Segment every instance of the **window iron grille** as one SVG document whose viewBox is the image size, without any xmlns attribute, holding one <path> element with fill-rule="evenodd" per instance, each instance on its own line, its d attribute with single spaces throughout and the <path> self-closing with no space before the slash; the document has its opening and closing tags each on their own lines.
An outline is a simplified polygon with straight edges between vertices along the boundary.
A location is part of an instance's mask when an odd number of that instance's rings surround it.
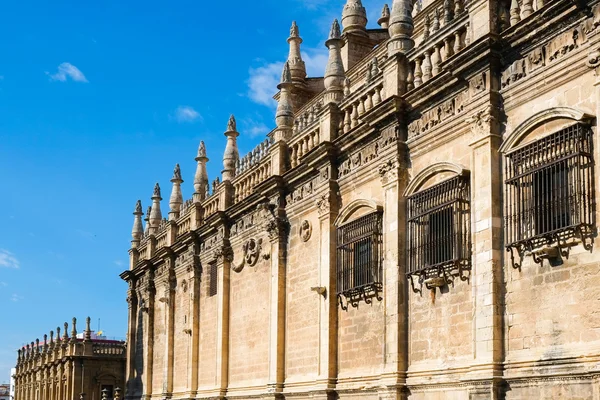
<svg viewBox="0 0 600 400">
<path fill-rule="evenodd" d="M 373 297 L 382 300 L 380 293 L 383 287 L 382 278 L 383 245 L 382 236 L 382 212 L 374 212 L 361 217 L 340 226 L 337 230 L 337 294 L 340 305 L 343 310 L 348 310 L 348 303 L 357 308 L 360 301 L 364 300 L 367 304 L 371 304 Z"/>
<path fill-rule="evenodd" d="M 214 262 L 210 264 L 209 273 L 209 297 L 215 296 L 217 294 L 218 282 L 218 269 L 217 264 L 218 263 Z"/>
<path fill-rule="evenodd" d="M 520 269 L 524 256 L 531 255 L 536 263 L 542 265 L 543 259 L 561 256 L 568 258 L 570 248 L 581 242 L 586 250 L 591 251 L 596 234 L 593 144 L 593 132 L 589 126 L 579 123 L 566 128 L 508 153 L 505 160 L 505 242 L 514 268 Z M 520 262 L 515 261 L 515 252 L 519 254 Z"/>
<path fill-rule="evenodd" d="M 412 195 L 407 199 L 408 237 L 407 266 L 408 266 L 407 277 L 411 282 L 412 290 L 420 294 L 423 284 L 430 289 L 452 283 L 454 277 L 458 277 L 462 280 L 468 280 L 471 267 L 470 206 L 470 177 L 468 172 L 435 185 Z M 415 278 L 419 285 L 418 289 L 415 284 Z"/>
</svg>

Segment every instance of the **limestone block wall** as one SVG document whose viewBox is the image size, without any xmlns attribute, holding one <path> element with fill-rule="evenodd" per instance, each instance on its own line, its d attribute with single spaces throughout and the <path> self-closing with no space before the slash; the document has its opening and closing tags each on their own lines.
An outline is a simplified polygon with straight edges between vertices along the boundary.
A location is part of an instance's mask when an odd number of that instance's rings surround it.
<svg viewBox="0 0 600 400">
<path fill-rule="evenodd" d="M 198 372 L 198 381 L 200 390 L 208 390 L 217 387 L 217 307 L 218 294 L 210 297 L 210 278 L 208 273 L 210 266 L 205 264 L 203 268 L 202 282 L 200 290 L 199 341 Z"/>
<path fill-rule="evenodd" d="M 173 374 L 173 391 L 177 393 L 186 391 L 191 385 L 190 377 L 188 373 L 191 367 L 191 347 L 192 335 L 190 330 L 192 329 L 191 322 L 191 295 L 188 281 L 183 273 L 178 282 L 174 295 L 175 306 L 174 307 L 174 333 L 173 356 L 174 373 Z"/>
<path fill-rule="evenodd" d="M 295 249 L 288 256 L 288 267 L 286 285 L 286 328 L 285 367 L 286 381 L 292 384 L 316 379 L 319 372 L 319 350 L 321 338 L 319 327 L 320 319 L 326 317 L 320 314 L 320 306 L 323 299 L 316 291 L 310 289 L 320 287 L 319 249 L 318 230 L 319 223 L 318 216 L 314 209 L 314 205 L 311 201 L 310 208 L 291 213 L 290 224 L 289 247 Z M 300 227 L 305 220 L 309 223 L 310 236 Z"/>
</svg>

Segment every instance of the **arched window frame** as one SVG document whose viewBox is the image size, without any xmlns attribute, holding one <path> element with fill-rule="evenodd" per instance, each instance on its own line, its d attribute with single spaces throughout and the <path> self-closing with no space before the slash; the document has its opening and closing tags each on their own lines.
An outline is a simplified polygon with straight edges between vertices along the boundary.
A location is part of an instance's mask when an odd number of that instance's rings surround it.
<svg viewBox="0 0 600 400">
<path fill-rule="evenodd" d="M 471 267 L 471 211 L 470 172 L 460 165 L 447 162 L 432 164 L 416 175 L 406 188 L 404 195 L 407 200 L 407 266 L 406 275 L 415 293 L 421 293 L 423 284 L 428 289 L 432 289 L 453 283 L 456 276 L 465 281 L 469 279 Z M 450 173 L 451 176 L 429 187 L 423 187 L 436 175 Z"/>
<path fill-rule="evenodd" d="M 381 293 L 383 289 L 383 208 L 373 201 L 369 200 L 355 200 L 342 210 L 334 223 L 336 230 L 336 279 L 337 297 L 341 308 L 347 312 L 349 304 L 356 308 L 362 300 L 371 305 L 373 298 L 382 301 Z"/>
<path fill-rule="evenodd" d="M 500 149 L 504 163 L 504 221 L 505 243 L 513 268 L 520 269 L 526 256 L 531 256 L 536 263 L 542 265 L 544 258 L 553 261 L 568 257 L 571 248 L 581 243 L 586 250 L 592 251 L 594 238 L 597 234 L 595 192 L 595 155 L 592 126 L 594 117 L 571 107 L 556 107 L 538 112 L 520 124 L 508 135 Z M 526 137 L 538 127 L 557 119 L 572 121 L 563 128 L 537 139 L 523 143 Z"/>
</svg>

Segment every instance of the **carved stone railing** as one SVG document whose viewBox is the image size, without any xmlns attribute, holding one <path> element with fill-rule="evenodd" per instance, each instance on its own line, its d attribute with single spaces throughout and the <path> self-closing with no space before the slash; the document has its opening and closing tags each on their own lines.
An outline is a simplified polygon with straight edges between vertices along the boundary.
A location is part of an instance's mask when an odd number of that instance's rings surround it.
<svg viewBox="0 0 600 400">
<path fill-rule="evenodd" d="M 233 182 L 234 192 L 234 201 L 239 202 L 251 194 L 255 186 L 269 178 L 271 175 L 271 159 L 267 157 L 263 159 L 259 163 L 254 165 L 249 169 L 245 170 L 242 174 L 236 177 Z"/>
<path fill-rule="evenodd" d="M 118 343 L 93 343 L 92 349 L 94 355 L 112 356 L 122 356 L 125 354 L 126 346 L 122 341 Z"/>
<path fill-rule="evenodd" d="M 292 168 L 296 167 L 300 162 L 301 158 L 307 153 L 320 144 L 320 129 L 318 125 L 313 128 L 313 129 L 302 134 L 299 138 L 294 144 L 290 146 L 290 162 Z"/>
<path fill-rule="evenodd" d="M 293 136 L 292 140 L 299 135 L 300 135 L 306 130 L 313 130 L 315 126 L 318 126 L 319 120 L 319 115 L 323 108 L 323 100 L 322 96 L 316 96 L 318 97 L 312 100 L 299 110 L 295 117 L 293 132 Z"/>
<path fill-rule="evenodd" d="M 266 139 L 258 145 L 251 151 L 245 156 L 238 160 L 236 168 L 236 176 L 238 176 L 260 164 L 262 160 L 268 157 L 268 150 L 271 144 L 269 140 L 270 139 Z"/>
<path fill-rule="evenodd" d="M 409 56 L 411 69 L 409 73 L 407 89 L 411 90 L 420 86 L 442 72 L 444 62 L 451 57 L 465 48 L 469 44 L 468 31 L 468 15 L 465 0 L 437 0 L 418 13 L 416 20 L 415 38 L 416 46 Z"/>
<path fill-rule="evenodd" d="M 362 123 L 361 122 L 360 118 L 366 113 L 381 103 L 384 97 L 383 88 L 383 80 L 380 71 L 378 76 L 373 77 L 371 81 L 366 82 L 365 86 L 360 90 L 348 95 L 341 104 L 341 108 L 344 114 L 342 130 L 344 134 L 350 131 Z"/>
<path fill-rule="evenodd" d="M 202 205 L 204 212 L 204 219 L 208 218 L 209 217 L 219 211 L 220 199 L 218 191 L 215 190 L 215 191 L 212 196 L 211 196 L 205 200 L 202 204 Z"/>
<path fill-rule="evenodd" d="M 498 6 L 498 21 L 499 25 L 497 29 L 501 32 L 513 26 L 550 3 L 550 0 L 524 0 L 520 1 L 514 0 L 506 0 L 497 2 Z"/>
<path fill-rule="evenodd" d="M 168 231 L 164 225 L 161 225 L 162 229 L 159 228 L 159 232 L 156 236 L 156 249 L 160 249 L 169 245 Z"/>
<path fill-rule="evenodd" d="M 192 218 L 191 213 L 191 207 L 187 207 L 189 208 L 186 208 L 177 221 L 177 237 L 178 237 L 190 231 L 191 227 Z"/>
</svg>

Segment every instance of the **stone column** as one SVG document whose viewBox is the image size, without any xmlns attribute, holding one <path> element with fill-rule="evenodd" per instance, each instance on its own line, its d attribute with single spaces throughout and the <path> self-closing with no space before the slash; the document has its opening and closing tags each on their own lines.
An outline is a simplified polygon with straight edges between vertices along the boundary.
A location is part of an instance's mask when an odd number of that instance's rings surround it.
<svg viewBox="0 0 600 400">
<path fill-rule="evenodd" d="M 137 345 L 137 332 L 138 310 L 138 299 L 132 280 L 129 281 L 130 286 L 127 297 L 128 309 L 127 353 L 126 370 L 126 388 L 127 398 L 133 395 L 135 390 L 135 357 Z"/>
<path fill-rule="evenodd" d="M 398 400 L 407 398 L 401 388 L 405 384 L 408 365 L 408 321 L 407 280 L 405 276 L 405 265 L 404 244 L 406 240 L 405 230 L 398 227 L 405 227 L 405 199 L 402 194 L 407 184 L 406 174 L 401 173 L 407 169 L 403 168 L 395 150 L 394 155 L 378 167 L 384 192 L 384 209 L 382 225 L 383 231 L 383 244 L 384 252 L 383 275 L 385 315 L 384 363 L 381 381 L 380 399 Z"/>
<path fill-rule="evenodd" d="M 72 372 L 71 375 L 71 381 L 69 385 L 70 386 L 71 396 L 70 398 L 74 400 L 79 400 L 79 394 L 81 391 L 82 384 L 83 362 L 83 358 L 76 358 L 70 361 L 70 368 Z"/>
<path fill-rule="evenodd" d="M 269 235 L 271 252 L 270 261 L 271 275 L 270 296 L 269 347 L 269 372 L 268 389 L 269 395 L 263 398 L 276 399 L 281 398 L 285 376 L 285 326 L 286 282 L 286 271 L 288 222 L 283 208 L 279 206 L 281 197 L 277 196 L 273 200 L 271 204 L 263 204 L 263 215 L 264 227 Z"/>
<path fill-rule="evenodd" d="M 338 372 L 338 316 L 336 262 L 337 264 L 336 243 L 336 230 L 334 222 L 339 212 L 339 200 L 337 184 L 333 181 L 329 181 L 324 193 L 318 196 L 315 203 L 319 216 L 319 245 L 320 286 L 326 288 L 325 295 L 321 304 L 319 326 L 320 339 L 318 381 L 319 387 L 323 386 L 326 393 L 335 390 L 336 381 Z"/>
<path fill-rule="evenodd" d="M 219 391 L 219 398 L 225 398 L 229 381 L 229 349 L 230 289 L 230 279 L 231 263 L 233 260 L 233 251 L 230 246 L 228 241 L 224 240 L 220 247 L 215 251 L 215 259 L 213 262 L 217 263 L 218 276 L 217 299 L 217 366 L 216 377 L 217 387 Z"/>
<path fill-rule="evenodd" d="M 66 376 L 65 391 L 64 398 L 69 400 L 73 400 L 73 396 L 72 387 L 73 377 L 72 362 L 68 361 L 66 361 L 64 365 L 65 373 L 66 371 Z"/>
<path fill-rule="evenodd" d="M 473 192 L 471 205 L 473 253 L 472 260 L 472 277 L 471 281 L 474 306 L 474 359 L 468 379 L 489 381 L 490 385 L 482 387 L 471 394 L 471 400 L 498 399 L 497 380 L 502 377 L 503 337 L 503 269 L 502 206 L 498 199 L 502 199 L 502 174 L 499 148 L 502 140 L 500 132 L 498 109 L 488 105 L 467 120 L 471 127 L 472 140 L 470 144 L 472 152 L 471 193 Z"/>
</svg>

